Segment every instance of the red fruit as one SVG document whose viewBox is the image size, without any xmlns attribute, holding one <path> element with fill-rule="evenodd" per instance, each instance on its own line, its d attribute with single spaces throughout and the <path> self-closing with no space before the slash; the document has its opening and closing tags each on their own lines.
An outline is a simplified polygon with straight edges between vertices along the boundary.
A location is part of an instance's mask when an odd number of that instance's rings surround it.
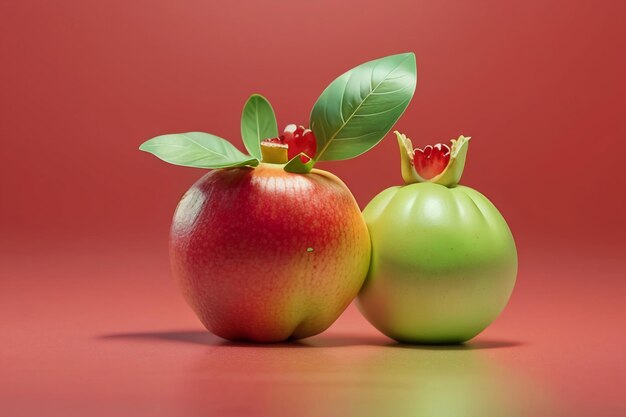
<svg viewBox="0 0 626 417">
<path fill-rule="evenodd" d="M 272 342 L 315 335 L 329 327 L 358 293 L 369 268 L 370 250 L 369 234 L 355 199 L 340 179 L 330 173 L 315 169 L 306 175 L 285 172 L 281 164 L 262 164 L 255 168 L 216 169 L 203 176 L 183 197 L 176 210 L 171 231 L 170 252 L 173 271 L 187 301 L 208 330 L 226 339 Z"/>
<path fill-rule="evenodd" d="M 286 126 L 283 133 L 276 138 L 266 139 L 265 141 L 284 144 L 288 146 L 288 158 L 291 159 L 300 153 L 304 153 L 311 158 L 315 157 L 316 149 L 316 140 L 312 131 L 301 126 L 296 126 L 294 123 Z M 308 158 L 301 157 L 302 162 L 308 162 Z"/>
<path fill-rule="evenodd" d="M 423 150 L 419 148 L 414 149 L 413 161 L 415 169 L 420 176 L 425 179 L 430 179 L 443 172 L 448 165 L 450 160 L 450 147 L 445 144 L 438 143 L 433 146 L 427 145 Z"/>
</svg>

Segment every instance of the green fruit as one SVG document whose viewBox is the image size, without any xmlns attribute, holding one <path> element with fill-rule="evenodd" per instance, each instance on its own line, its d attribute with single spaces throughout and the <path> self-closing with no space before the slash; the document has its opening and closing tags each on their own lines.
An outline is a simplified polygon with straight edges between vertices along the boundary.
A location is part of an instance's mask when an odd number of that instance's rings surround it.
<svg viewBox="0 0 626 417">
<path fill-rule="evenodd" d="M 514 286 L 517 270 L 517 257 L 515 244 L 507 223 L 497 209 L 485 196 L 470 188 L 454 184 L 446 186 L 431 182 L 422 182 L 389 188 L 374 198 L 363 212 L 371 236 L 372 252 L 370 270 L 358 298 L 359 308 L 367 319 L 383 333 L 399 341 L 415 343 L 459 343 L 473 338 L 495 320 L 507 303 Z M 455 163 L 454 155 L 449 164 Z"/>
</svg>

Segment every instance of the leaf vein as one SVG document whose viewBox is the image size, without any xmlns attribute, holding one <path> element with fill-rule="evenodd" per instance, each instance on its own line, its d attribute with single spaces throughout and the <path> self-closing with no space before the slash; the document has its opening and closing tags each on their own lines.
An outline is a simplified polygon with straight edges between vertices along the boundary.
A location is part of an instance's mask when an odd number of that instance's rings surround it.
<svg viewBox="0 0 626 417">
<path fill-rule="evenodd" d="M 188 140 L 195 144 L 199 147 L 211 153 L 222 156 L 222 157 L 226 158 L 228 156 L 225 154 L 223 154 L 213 150 L 201 144 L 192 138 L 187 134 L 183 134 L 182 136 L 186 137 Z"/>
<path fill-rule="evenodd" d="M 384 110 L 380 112 L 371 113 L 359 114 L 355 114 L 354 117 L 366 117 L 383 114 L 394 110 L 402 105 L 406 104 L 406 101 L 404 101 L 391 108 Z"/>
<path fill-rule="evenodd" d="M 402 60 L 372 89 L 370 85 L 370 92 L 361 102 L 348 118 L 348 119 L 344 121 L 337 131 L 327 140 L 324 146 L 320 151 L 316 157 L 316 162 L 326 150 L 330 144 L 345 127 L 346 125 L 352 118 L 371 94 L 383 83 L 388 80 L 388 76 L 393 73 L 405 63 L 405 61 L 411 57 L 407 56 Z M 371 78 L 373 75 L 373 69 L 372 72 Z"/>
</svg>

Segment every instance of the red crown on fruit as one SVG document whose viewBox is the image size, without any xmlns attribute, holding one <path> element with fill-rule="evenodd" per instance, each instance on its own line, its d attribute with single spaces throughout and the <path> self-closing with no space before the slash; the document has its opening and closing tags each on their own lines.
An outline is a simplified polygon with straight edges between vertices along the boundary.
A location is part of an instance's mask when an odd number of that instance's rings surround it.
<svg viewBox="0 0 626 417">
<path fill-rule="evenodd" d="M 470 137 L 461 136 L 457 139 L 452 139 L 449 145 L 440 143 L 425 146 L 424 149 L 418 148 L 413 148 L 412 140 L 395 130 L 400 149 L 402 177 L 406 183 L 429 182 L 452 187 L 458 184 L 462 175 L 465 163 Z"/>
<path fill-rule="evenodd" d="M 285 128 L 282 134 L 276 137 L 263 140 L 261 144 L 262 161 L 273 163 L 286 163 L 300 154 L 300 159 L 303 163 L 307 163 L 315 157 L 317 147 L 315 136 L 311 130 L 301 125 L 289 124 Z"/>
</svg>

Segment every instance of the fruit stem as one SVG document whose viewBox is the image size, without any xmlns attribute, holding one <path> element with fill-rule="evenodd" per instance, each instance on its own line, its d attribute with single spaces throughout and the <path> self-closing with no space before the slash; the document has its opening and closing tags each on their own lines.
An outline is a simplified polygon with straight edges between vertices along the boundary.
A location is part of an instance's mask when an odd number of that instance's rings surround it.
<svg viewBox="0 0 626 417">
<path fill-rule="evenodd" d="M 261 142 L 261 148 L 262 162 L 267 163 L 280 164 L 284 164 L 288 162 L 288 145 L 278 143 L 268 142 Z"/>
</svg>

